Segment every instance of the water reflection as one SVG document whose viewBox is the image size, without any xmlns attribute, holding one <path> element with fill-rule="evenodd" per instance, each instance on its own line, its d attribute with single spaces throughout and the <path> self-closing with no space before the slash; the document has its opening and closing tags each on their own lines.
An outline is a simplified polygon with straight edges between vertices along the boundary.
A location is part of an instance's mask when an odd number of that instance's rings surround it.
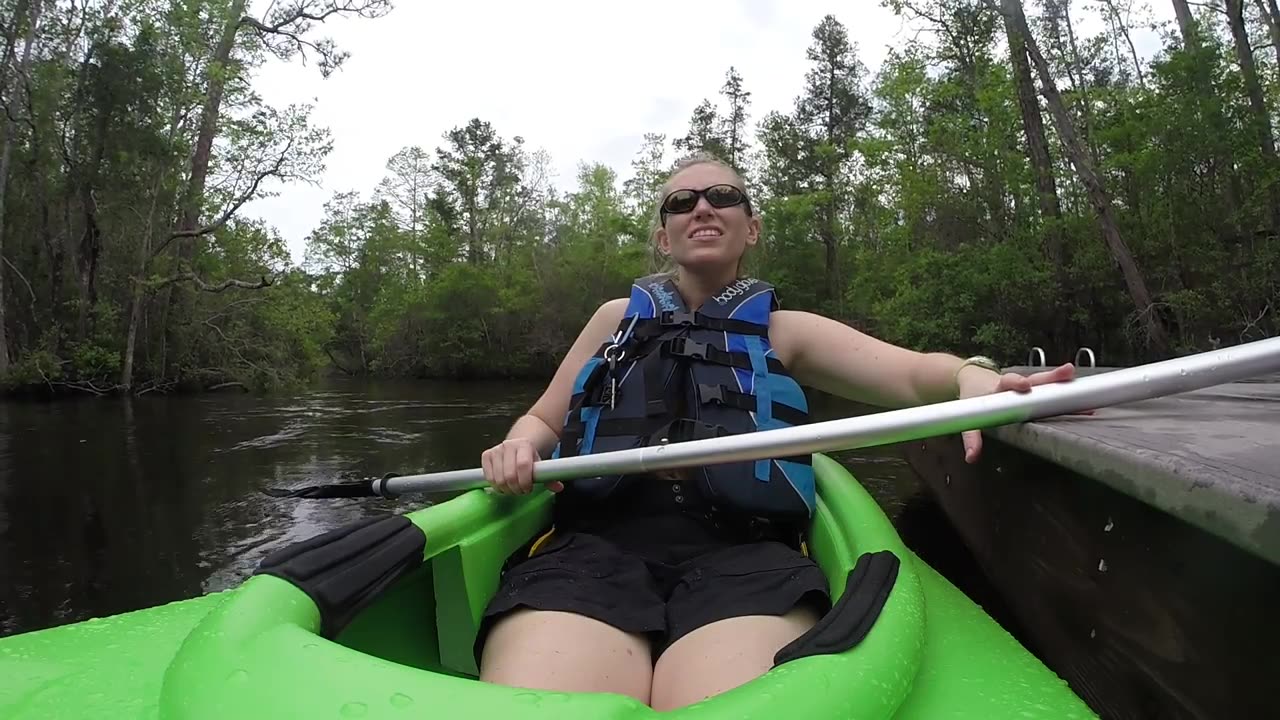
<svg viewBox="0 0 1280 720">
<path fill-rule="evenodd" d="M 0 636 L 148 606 L 227 588 L 245 579 L 264 555 L 293 542 L 371 514 L 410 509 L 415 499 L 275 500 L 257 493 L 262 487 L 303 485 L 396 472 L 426 472 L 477 466 L 480 452 L 497 440 L 543 389 L 540 384 L 503 382 L 483 383 L 337 381 L 299 396 L 266 399 L 235 394 L 188 397 L 86 399 L 48 404 L 0 404 Z M 894 449 L 879 449 L 835 456 L 853 470 L 892 515 L 900 515 L 920 488 Z M 866 411 L 829 398 L 813 399 L 817 420 Z"/>
</svg>

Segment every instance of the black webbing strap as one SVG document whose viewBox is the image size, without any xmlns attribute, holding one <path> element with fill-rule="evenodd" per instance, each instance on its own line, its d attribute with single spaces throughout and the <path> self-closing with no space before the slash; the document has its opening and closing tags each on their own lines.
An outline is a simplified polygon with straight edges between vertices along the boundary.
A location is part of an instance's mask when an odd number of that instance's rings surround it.
<svg viewBox="0 0 1280 720">
<path fill-rule="evenodd" d="M 726 352 L 705 343 L 696 342 L 685 338 L 674 338 L 663 343 L 663 352 L 667 355 L 747 370 L 753 370 L 749 354 L 742 352 Z M 770 372 L 785 374 L 787 369 L 777 358 L 766 357 L 766 365 Z"/>
<path fill-rule="evenodd" d="M 766 337 L 768 333 L 768 326 L 742 320 L 707 316 L 699 312 L 675 311 L 663 311 L 658 316 L 641 320 L 636 323 L 633 335 L 641 339 L 650 339 L 672 331 L 678 331 L 686 329 L 701 329 L 745 335 Z"/>
<path fill-rule="evenodd" d="M 713 403 L 746 411 L 753 412 L 757 410 L 757 398 L 753 395 L 739 392 L 720 385 L 698 384 L 698 390 L 700 401 L 704 404 Z M 809 423 L 809 418 L 807 413 L 796 408 L 780 403 L 772 402 L 772 417 L 794 426 Z"/>
</svg>

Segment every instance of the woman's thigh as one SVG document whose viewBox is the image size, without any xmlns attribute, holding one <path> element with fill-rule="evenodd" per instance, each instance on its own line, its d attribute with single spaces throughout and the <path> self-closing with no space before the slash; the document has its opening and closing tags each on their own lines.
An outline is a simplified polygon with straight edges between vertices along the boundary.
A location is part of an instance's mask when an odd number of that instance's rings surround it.
<svg viewBox="0 0 1280 720">
<path fill-rule="evenodd" d="M 786 645 L 810 629 L 818 621 L 818 613 L 806 606 L 800 606 L 781 616 L 757 615 L 735 617 L 711 623 L 695 629 L 674 642 L 659 658 L 653 671 L 651 703 L 654 710 L 669 710 L 700 701 L 743 684 L 765 673 L 772 667 L 775 654 Z"/>
<path fill-rule="evenodd" d="M 652 673 L 651 635 L 664 629 L 664 604 L 643 561 L 596 536 L 578 533 L 559 534 L 533 555 L 508 569 L 487 609 L 476 645 L 482 680 L 513 686 L 566 691 L 617 692 L 648 702 Z"/>
<path fill-rule="evenodd" d="M 694 559 L 669 599 L 666 610 L 670 645 L 659 653 L 653 677 L 652 704 L 656 709 L 670 709 L 692 703 L 745 683 L 771 669 L 776 652 L 810 629 L 830 606 L 826 577 L 813 561 L 787 545 L 775 542 L 759 542 L 728 547 Z"/>
<path fill-rule="evenodd" d="M 603 622 L 576 613 L 520 608 L 504 616 L 494 624 L 485 641 L 481 662 L 480 680 L 512 686 L 572 692 L 612 692 L 627 695 L 645 703 L 649 703 L 653 669 L 649 639 L 642 635 L 625 632 Z"/>
</svg>

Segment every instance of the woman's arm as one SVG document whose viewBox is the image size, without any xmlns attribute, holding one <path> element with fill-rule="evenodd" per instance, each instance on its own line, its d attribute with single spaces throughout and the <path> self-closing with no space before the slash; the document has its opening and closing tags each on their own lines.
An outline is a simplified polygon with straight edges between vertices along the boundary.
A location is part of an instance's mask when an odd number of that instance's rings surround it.
<svg viewBox="0 0 1280 720">
<path fill-rule="evenodd" d="M 531 492 L 533 484 L 533 466 L 536 461 L 549 455 L 560 438 L 560 433 L 569 405 L 576 376 L 606 337 L 612 333 L 621 320 L 627 305 L 626 298 L 606 302 L 597 309 L 563 359 L 548 386 L 529 410 L 514 423 L 503 441 L 481 453 L 481 463 L 486 479 L 497 492 L 505 494 L 525 494 Z M 564 485 L 558 481 L 547 484 L 547 488 L 553 492 L 560 492 Z"/>
<path fill-rule="evenodd" d="M 770 339 L 780 359 L 800 384 L 853 400 L 889 407 L 906 407 L 1008 391 L 1027 392 L 1035 385 L 1073 380 L 1075 366 L 1068 364 L 1027 376 L 1016 373 L 998 373 L 972 365 L 965 366 L 960 358 L 944 353 L 919 353 L 878 340 L 836 321 L 809 313 L 792 311 L 776 311 L 771 318 Z M 982 448 L 982 433 L 971 429 L 962 433 L 965 460 L 969 463 L 977 462 Z"/>
<path fill-rule="evenodd" d="M 559 440 L 559 436 L 570 401 L 574 382 L 578 373 L 607 337 L 614 332 L 623 316 L 628 300 L 621 298 L 606 302 L 597 309 L 566 354 L 546 389 L 525 415 L 518 419 L 507 434 L 506 439 L 525 438 L 531 441 L 541 457 L 546 458 Z"/>
<path fill-rule="evenodd" d="M 906 407 L 957 399 L 959 395 L 957 376 L 964 362 L 958 357 L 944 353 L 920 353 L 879 340 L 840 322 L 812 313 L 796 311 L 777 311 L 772 314 L 770 337 L 776 353 L 799 383 L 834 395 L 885 407 Z M 974 366 L 964 366 L 961 377 L 985 375 L 994 383 L 999 374 Z"/>
</svg>

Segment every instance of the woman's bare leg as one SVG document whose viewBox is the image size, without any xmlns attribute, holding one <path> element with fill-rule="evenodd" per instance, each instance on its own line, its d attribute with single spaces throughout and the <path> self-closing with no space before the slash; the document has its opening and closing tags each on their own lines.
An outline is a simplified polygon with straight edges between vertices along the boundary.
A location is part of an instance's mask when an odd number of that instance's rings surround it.
<svg viewBox="0 0 1280 720">
<path fill-rule="evenodd" d="M 691 704 L 741 685 L 763 674 L 773 666 L 773 658 L 777 651 L 807 631 L 818 621 L 818 615 L 809 608 L 799 607 L 782 616 L 753 615 L 731 618 L 708 624 L 688 633 L 670 646 L 657 661 L 653 674 L 651 699 L 654 710 L 669 710 Z"/>
<path fill-rule="evenodd" d="M 572 692 L 611 692 L 627 695 L 648 704 L 653 676 L 653 666 L 649 641 L 642 635 L 630 634 L 597 620 L 573 613 L 520 608 L 501 618 L 486 638 L 481 661 L 480 680 L 511 686 Z"/>
</svg>

